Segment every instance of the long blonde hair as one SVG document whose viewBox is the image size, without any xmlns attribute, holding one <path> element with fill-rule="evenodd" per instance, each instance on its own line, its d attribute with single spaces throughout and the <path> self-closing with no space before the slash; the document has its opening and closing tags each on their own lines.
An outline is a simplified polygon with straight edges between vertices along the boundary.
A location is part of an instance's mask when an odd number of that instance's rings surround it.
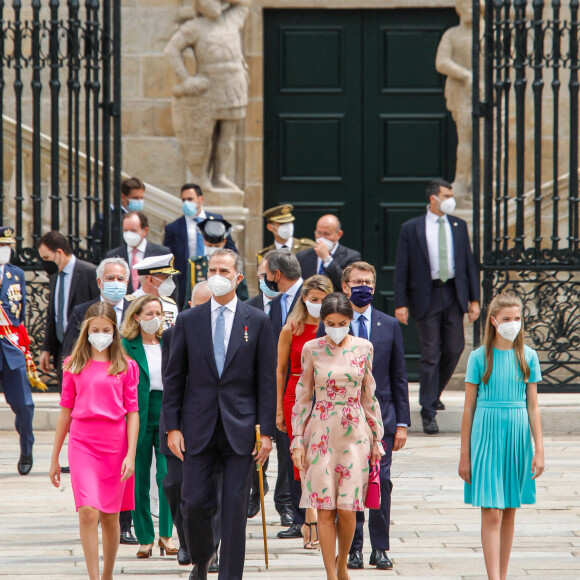
<svg viewBox="0 0 580 580">
<path fill-rule="evenodd" d="M 121 328 L 121 333 L 122 337 L 128 340 L 132 340 L 140 335 L 140 325 L 135 319 L 135 315 L 140 315 L 146 304 L 154 301 L 158 303 L 163 311 L 163 306 L 161 300 L 156 296 L 149 293 L 138 298 L 132 302 L 125 315 Z M 163 332 L 163 323 L 155 334 L 159 339 Z"/>
<path fill-rule="evenodd" d="M 103 301 L 99 301 L 89 307 L 86 313 L 85 318 L 81 326 L 79 336 L 76 342 L 69 360 L 63 366 L 63 370 L 76 374 L 80 373 L 91 360 L 91 345 L 88 339 L 88 331 L 91 321 L 96 318 L 105 318 L 113 325 L 113 343 L 108 347 L 109 359 L 110 364 L 108 370 L 108 375 L 117 375 L 128 370 L 127 356 L 122 346 L 115 311 L 111 305 Z"/>
<path fill-rule="evenodd" d="M 293 335 L 301 335 L 304 331 L 304 326 L 309 314 L 305 303 L 302 297 L 306 297 L 311 290 L 319 290 L 323 292 L 327 295 L 333 292 L 333 287 L 329 278 L 323 275 L 316 275 L 311 276 L 303 284 L 300 295 L 292 311 L 288 316 L 287 323 L 289 323 Z"/>
<path fill-rule="evenodd" d="M 522 312 L 521 322 L 522 326 L 514 342 L 514 350 L 524 382 L 528 381 L 530 374 L 530 369 L 528 364 L 525 359 L 524 348 L 524 334 L 523 303 L 518 297 L 511 293 L 506 292 L 496 295 L 488 307 L 485 325 L 484 343 L 486 364 L 485 372 L 482 379 L 484 384 L 488 384 L 493 368 L 493 342 L 496 336 L 497 331 L 491 320 L 492 315 L 497 320 L 498 313 L 504 308 L 513 307 L 519 307 Z"/>
</svg>

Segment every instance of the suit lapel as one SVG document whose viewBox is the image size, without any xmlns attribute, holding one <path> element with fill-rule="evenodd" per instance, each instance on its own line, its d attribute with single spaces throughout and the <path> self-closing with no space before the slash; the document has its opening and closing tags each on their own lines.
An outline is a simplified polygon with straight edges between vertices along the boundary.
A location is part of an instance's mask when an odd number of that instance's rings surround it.
<svg viewBox="0 0 580 580">
<path fill-rule="evenodd" d="M 247 307 L 242 302 L 238 300 L 227 351 L 222 376 L 225 372 L 230 362 L 232 361 L 244 338 L 244 327 L 248 317 Z"/>
<path fill-rule="evenodd" d="M 72 312 L 73 306 L 76 302 L 74 299 L 75 294 L 78 283 L 78 279 L 80 276 L 76 262 L 72 273 L 67 306 L 67 318 L 71 316 Z"/>
<path fill-rule="evenodd" d="M 140 333 L 134 340 L 130 342 L 133 357 L 141 368 L 144 370 L 147 376 L 149 380 L 149 372 L 147 360 L 144 347 L 142 341 Z"/>
<path fill-rule="evenodd" d="M 218 374 L 213 347 L 212 329 L 211 322 L 211 300 L 200 307 L 200 321 L 199 328 L 202 335 L 200 342 L 203 351 L 208 360 L 211 368 L 217 379 Z"/>
<path fill-rule="evenodd" d="M 453 217 L 448 217 L 450 225 L 451 235 L 454 254 L 454 261 L 458 255 L 459 243 L 457 232 L 458 232 L 458 221 Z"/>
<path fill-rule="evenodd" d="M 317 268 L 317 255 L 313 249 L 308 253 L 307 258 L 307 262 L 304 269 L 305 272 L 308 272 L 313 271 L 315 275 L 316 274 L 318 273 Z"/>
<path fill-rule="evenodd" d="M 428 262 L 429 262 L 429 256 L 427 244 L 426 233 L 426 229 L 425 218 L 424 216 L 418 220 L 416 228 L 419 243 L 423 251 Z"/>
<path fill-rule="evenodd" d="M 294 298 L 291 304 L 287 314 L 289 315 L 292 311 L 294 307 L 297 302 L 297 300 L 301 297 L 302 285 L 301 285 L 294 296 Z"/>
<path fill-rule="evenodd" d="M 184 216 L 180 217 L 182 218 L 179 218 L 177 226 L 178 226 L 178 236 L 181 240 L 182 245 L 183 244 L 187 244 L 188 242 L 187 224 Z"/>
</svg>

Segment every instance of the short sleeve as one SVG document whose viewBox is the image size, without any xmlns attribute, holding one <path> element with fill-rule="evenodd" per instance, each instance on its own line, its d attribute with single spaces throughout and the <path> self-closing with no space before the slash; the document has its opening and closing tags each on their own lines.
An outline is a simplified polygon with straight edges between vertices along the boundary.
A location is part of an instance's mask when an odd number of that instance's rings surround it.
<svg viewBox="0 0 580 580">
<path fill-rule="evenodd" d="M 139 379 L 139 372 L 137 363 L 134 360 L 127 358 L 128 368 L 125 374 L 124 381 L 124 390 L 123 394 L 124 400 L 124 406 L 127 413 L 134 412 L 138 412 L 138 391 L 137 387 Z"/>
<path fill-rule="evenodd" d="M 60 406 L 66 408 L 73 409 L 75 402 L 76 398 L 76 394 L 75 375 L 68 371 L 64 371 L 63 373 L 61 397 L 60 402 Z M 70 357 L 69 357 L 63 362 L 67 363 Z"/>
<path fill-rule="evenodd" d="M 528 363 L 530 370 L 530 375 L 527 383 L 536 383 L 540 382 L 542 378 L 539 360 L 538 356 L 535 350 L 531 350 L 531 355 Z"/>
<path fill-rule="evenodd" d="M 477 385 L 481 384 L 481 380 L 483 372 L 482 366 L 480 361 L 481 357 L 482 349 L 477 349 L 470 354 L 467 365 L 465 378 L 465 382 Z"/>
</svg>

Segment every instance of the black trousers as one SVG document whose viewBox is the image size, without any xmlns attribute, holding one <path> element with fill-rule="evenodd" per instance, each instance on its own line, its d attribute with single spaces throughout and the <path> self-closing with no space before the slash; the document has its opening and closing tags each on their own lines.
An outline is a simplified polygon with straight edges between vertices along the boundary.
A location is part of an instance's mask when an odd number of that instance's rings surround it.
<svg viewBox="0 0 580 580">
<path fill-rule="evenodd" d="M 121 532 L 131 532 L 132 520 L 132 513 L 129 509 L 128 511 L 121 511 L 119 516 L 120 526 Z"/>
<path fill-rule="evenodd" d="M 193 563 L 205 563 L 213 556 L 215 549 L 214 519 L 217 509 L 217 497 L 221 495 L 222 504 L 221 515 L 221 541 L 219 575 L 219 580 L 237 580 L 242 578 L 245 558 L 247 513 L 249 500 L 250 470 L 252 465 L 252 455 L 237 455 L 232 448 L 225 433 L 221 417 L 218 418 L 212 437 L 205 448 L 196 455 L 185 455 L 183 466 L 183 475 L 181 507 L 186 541 L 189 553 Z M 217 464 L 221 464 L 223 472 L 223 482 L 221 494 L 217 490 L 215 475 Z"/>
<path fill-rule="evenodd" d="M 421 418 L 426 419 L 435 417 L 436 413 L 435 404 L 451 378 L 465 346 L 463 324 L 464 315 L 457 300 L 453 279 L 446 286 L 433 286 L 428 316 L 416 321 L 417 328 L 421 345 L 421 356 L 419 362 L 419 380 L 420 384 L 419 399 L 421 407 Z"/>
<path fill-rule="evenodd" d="M 394 435 L 386 435 L 382 442 L 385 450 L 385 454 L 381 460 L 379 478 L 380 476 L 381 498 L 380 509 L 376 510 L 369 510 L 369 532 L 372 550 L 383 550 L 388 551 L 390 547 L 389 540 L 391 497 L 392 488 L 391 475 L 392 456 L 394 439 Z M 350 551 L 363 551 L 364 533 L 365 511 L 356 513 L 356 527 Z"/>
</svg>

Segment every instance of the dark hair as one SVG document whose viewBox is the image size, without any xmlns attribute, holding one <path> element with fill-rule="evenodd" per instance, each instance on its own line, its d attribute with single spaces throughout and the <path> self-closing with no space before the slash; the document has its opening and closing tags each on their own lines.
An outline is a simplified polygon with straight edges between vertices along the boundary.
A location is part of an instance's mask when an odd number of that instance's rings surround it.
<svg viewBox="0 0 580 580">
<path fill-rule="evenodd" d="M 320 317 L 322 321 L 329 315 L 335 313 L 346 316 L 351 319 L 353 318 L 353 310 L 352 305 L 348 297 L 344 294 L 340 292 L 333 292 L 325 297 L 322 302 Z"/>
<path fill-rule="evenodd" d="M 345 267 L 342 273 L 341 279 L 341 283 L 348 283 L 352 270 L 357 269 L 363 271 L 367 271 L 372 273 L 374 282 L 376 283 L 376 270 L 374 266 L 364 261 L 358 261 L 352 263 Z"/>
<path fill-rule="evenodd" d="M 191 189 L 195 190 L 196 194 L 199 196 L 203 196 L 202 188 L 198 185 L 193 183 L 186 183 L 181 187 L 180 194 L 187 190 Z"/>
<path fill-rule="evenodd" d="M 267 260 L 267 268 L 272 274 L 279 270 L 283 276 L 289 280 L 298 280 L 301 276 L 301 270 L 300 265 L 295 255 L 288 249 L 280 249 L 278 250 L 271 250 L 265 255 L 263 259 Z"/>
<path fill-rule="evenodd" d="M 67 239 L 64 235 L 57 231 L 53 230 L 45 234 L 37 241 L 36 246 L 37 250 L 41 245 L 45 245 L 50 251 L 55 252 L 60 249 L 64 254 L 68 256 L 72 255 L 72 251 L 69 243 Z"/>
<path fill-rule="evenodd" d="M 142 229 L 149 227 L 149 225 L 147 215 L 140 211 L 130 211 L 126 213 L 125 213 L 122 218 L 122 224 L 127 219 L 136 215 L 139 219 L 140 223 Z"/>
<path fill-rule="evenodd" d="M 429 182 L 426 187 L 426 198 L 429 203 L 432 195 L 437 196 L 441 188 L 452 189 L 452 185 L 448 182 L 444 180 L 440 179 L 436 179 Z"/>
<path fill-rule="evenodd" d="M 127 197 L 131 192 L 131 191 L 140 189 L 145 190 L 145 186 L 143 182 L 139 178 L 135 177 L 131 177 L 126 179 L 122 181 L 121 186 L 121 193 Z"/>
</svg>

